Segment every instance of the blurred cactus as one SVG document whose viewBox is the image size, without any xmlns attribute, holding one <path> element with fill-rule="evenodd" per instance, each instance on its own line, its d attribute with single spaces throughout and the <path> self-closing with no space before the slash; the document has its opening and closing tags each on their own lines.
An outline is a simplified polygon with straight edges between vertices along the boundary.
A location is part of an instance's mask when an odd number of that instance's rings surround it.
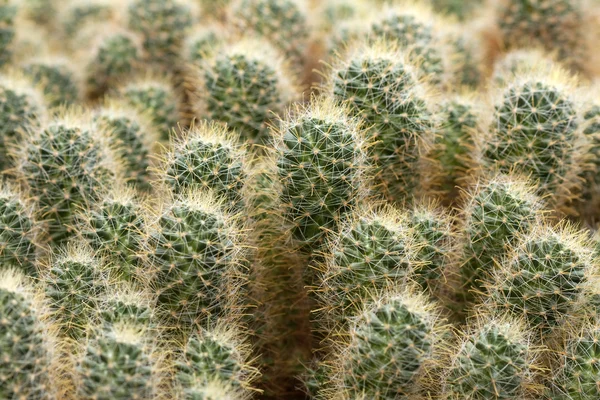
<svg viewBox="0 0 600 400">
<path fill-rule="evenodd" d="M 3 66 L 11 60 L 12 54 L 12 47 L 15 36 L 15 28 L 14 24 L 17 11 L 17 7 L 9 0 L 3 0 L 0 4 L 0 66 Z"/>
<path fill-rule="evenodd" d="M 79 87 L 74 73 L 70 68 L 67 60 L 61 59 L 36 60 L 34 59 L 24 64 L 22 68 L 25 74 L 37 85 L 42 89 L 47 100 L 48 106 L 54 108 L 63 105 L 73 105 L 79 98 Z"/>
<path fill-rule="evenodd" d="M 198 27 L 187 36 L 183 50 L 183 59 L 195 65 L 201 66 L 204 61 L 215 56 L 217 50 L 227 43 L 229 34 L 225 28 L 216 24 Z"/>
</svg>

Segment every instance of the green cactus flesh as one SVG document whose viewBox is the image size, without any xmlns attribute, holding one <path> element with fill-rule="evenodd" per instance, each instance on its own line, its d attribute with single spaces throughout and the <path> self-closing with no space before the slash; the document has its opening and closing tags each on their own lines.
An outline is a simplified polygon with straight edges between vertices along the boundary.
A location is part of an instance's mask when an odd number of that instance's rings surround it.
<svg viewBox="0 0 600 400">
<path fill-rule="evenodd" d="M 178 113 L 178 104 L 177 99 L 171 88 L 159 83 L 148 82 L 140 85 L 129 85 L 121 93 L 131 105 L 143 113 L 150 113 L 153 124 L 159 132 L 162 139 L 167 140 L 172 130 L 176 127 L 179 120 Z"/>
<path fill-rule="evenodd" d="M 15 35 L 15 29 L 14 22 L 17 12 L 17 8 L 11 3 L 5 0 L 0 6 L 0 66 L 7 64 L 10 60 L 12 56 L 12 49 L 11 49 Z"/>
<path fill-rule="evenodd" d="M 33 62 L 25 65 L 22 69 L 26 75 L 30 76 L 34 83 L 41 86 L 48 102 L 49 107 L 57 107 L 61 105 L 69 105 L 74 104 L 78 99 L 80 93 L 72 72 L 65 65 L 41 62 Z"/>
</svg>

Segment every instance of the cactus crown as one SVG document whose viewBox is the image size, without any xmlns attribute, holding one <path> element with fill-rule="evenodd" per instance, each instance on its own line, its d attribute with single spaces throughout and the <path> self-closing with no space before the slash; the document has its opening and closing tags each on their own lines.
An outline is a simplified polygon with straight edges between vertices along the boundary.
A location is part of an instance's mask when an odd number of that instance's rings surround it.
<svg viewBox="0 0 600 400">
<path fill-rule="evenodd" d="M 218 316 L 229 306 L 229 302 L 235 302 L 235 293 L 237 289 L 233 278 L 239 274 L 241 250 L 239 244 L 241 232 L 236 217 L 223 212 L 222 206 L 211 193 L 195 189 L 175 198 L 164 210 L 150 233 L 151 259 L 158 270 L 154 284 L 158 293 L 159 305 L 175 323 L 189 326 L 195 322 L 204 326 Z"/>
<path fill-rule="evenodd" d="M 256 142 L 266 135 L 269 122 L 274 112 L 281 112 L 287 103 L 295 95 L 295 85 L 284 61 L 266 41 L 252 39 L 245 39 L 233 45 L 226 46 L 204 63 L 198 74 L 200 82 L 195 105 L 199 114 L 226 123 L 231 127 L 238 130 L 242 136 Z"/>
<path fill-rule="evenodd" d="M 77 388 L 78 395 L 84 398 L 115 399 L 144 399 L 156 394 L 155 389 L 154 369 L 151 351 L 145 331 L 138 326 L 121 323 L 117 323 L 107 330 L 103 330 L 87 341 L 85 350 L 77 366 L 79 377 Z"/>
<path fill-rule="evenodd" d="M 427 95 L 423 86 L 417 83 L 415 71 L 405 54 L 397 51 L 393 43 L 383 41 L 367 44 L 361 44 L 352 49 L 333 69 L 330 85 L 335 98 L 348 105 L 354 114 L 363 118 L 374 143 L 372 150 L 376 165 L 380 170 L 378 180 L 382 187 L 384 194 L 396 200 L 411 196 L 418 184 L 418 173 L 419 147 L 432 139 L 434 124 L 432 116 L 428 110 Z"/>
<path fill-rule="evenodd" d="M 177 126 L 179 120 L 178 99 L 176 94 L 168 81 L 164 78 L 149 76 L 130 83 L 122 87 L 119 91 L 119 95 L 123 96 L 131 106 L 137 108 L 140 112 L 147 113 L 152 116 L 152 123 L 162 139 L 168 139 L 172 129 Z"/>
<path fill-rule="evenodd" d="M 104 292 L 107 279 L 106 273 L 101 266 L 101 261 L 96 258 L 89 247 L 79 244 L 70 244 L 60 250 L 59 255 L 54 257 L 50 262 L 46 276 L 46 295 L 50 302 L 50 310 L 63 335 L 74 339 L 78 339 L 84 336 L 90 325 L 90 321 L 94 320 L 99 300 Z"/>
<path fill-rule="evenodd" d="M 407 396 L 414 392 L 419 385 L 419 375 L 425 365 L 434 360 L 436 337 L 440 331 L 438 312 L 421 294 L 415 294 L 407 289 L 403 292 L 383 297 L 367 307 L 363 314 L 354 320 L 350 332 L 350 342 L 340 355 L 341 370 L 337 378 L 341 386 L 336 389 L 346 391 L 348 399 L 363 396 L 373 399 L 387 399 L 402 395 Z"/>
<path fill-rule="evenodd" d="M 484 138 L 486 142 L 483 146 L 482 156 L 484 165 L 497 168 L 502 172 L 508 172 L 513 169 L 526 175 L 537 181 L 541 193 L 552 193 L 560 200 L 573 179 L 568 179 L 572 175 L 576 178 L 578 170 L 575 158 L 580 134 L 575 105 L 571 95 L 574 79 L 558 68 L 554 68 L 549 74 L 543 73 L 547 66 L 534 66 L 531 70 L 515 76 L 507 88 L 502 90 L 495 107 L 490 128 L 491 136 Z"/>
<path fill-rule="evenodd" d="M 569 321 L 569 315 L 582 300 L 589 287 L 588 278 L 596 272 L 598 263 L 586 232 L 577 230 L 567 223 L 561 223 L 555 227 L 540 224 L 520 240 L 519 244 L 515 245 L 501 268 L 496 271 L 489 285 L 489 304 L 496 309 L 524 318 L 529 327 L 540 341 Z"/>
<path fill-rule="evenodd" d="M 82 212 L 79 216 L 80 222 L 79 232 L 94 250 L 98 252 L 110 262 L 113 276 L 121 280 L 129 281 L 141 279 L 145 258 L 143 252 L 143 247 L 146 236 L 146 224 L 144 210 L 138 202 L 132 189 L 117 187 L 108 194 L 104 196 L 91 208 Z"/>
<path fill-rule="evenodd" d="M 368 209 L 357 210 L 355 217 L 346 222 L 339 232 L 331 235 L 327 245 L 327 258 L 321 274 L 320 286 L 317 290 L 324 307 L 333 307 L 334 318 L 342 322 L 361 311 L 362 303 L 375 291 L 380 291 L 391 285 L 397 285 L 405 281 L 412 273 L 416 263 L 416 257 L 419 247 L 410 229 L 407 216 L 393 206 L 385 206 L 380 209 Z"/>
<path fill-rule="evenodd" d="M 18 167 L 22 178 L 27 184 L 32 195 L 37 199 L 40 209 L 40 216 L 48 220 L 49 234 L 52 244 L 59 244 L 72 237 L 74 220 L 78 207 L 90 207 L 93 202 L 97 200 L 103 185 L 117 176 L 118 166 L 104 142 L 106 133 L 93 122 L 90 116 L 77 109 L 73 109 L 62 113 L 36 130 L 29 129 L 27 140 L 18 151 Z"/>
<path fill-rule="evenodd" d="M 115 8 L 117 4 L 112 0 L 69 0 L 67 8 L 63 9 L 62 21 L 63 27 L 68 37 L 72 38 L 85 26 L 91 23 L 109 20 L 113 18 L 118 10 Z"/>
<path fill-rule="evenodd" d="M 27 275 L 33 277 L 37 276 L 36 261 L 38 244 L 39 228 L 33 216 L 34 210 L 31 204 L 23 199 L 22 195 L 15 186 L 5 183 L 0 183 L 0 264 L 4 268 L 10 266 L 17 268 Z"/>
<path fill-rule="evenodd" d="M 450 399 L 506 399 L 523 398 L 532 375 L 533 353 L 525 328 L 521 322 L 505 318 L 493 318 L 480 322 L 462 337 L 458 351 L 452 357 L 452 363 L 448 368 L 444 386 L 445 398 Z"/>
<path fill-rule="evenodd" d="M 246 146 L 240 144 L 236 134 L 225 125 L 213 122 L 203 121 L 185 131 L 177 138 L 172 140 L 172 145 L 162 160 L 161 173 L 166 184 L 173 193 L 180 194 L 192 188 L 209 189 L 222 199 L 230 210 L 241 210 L 243 206 L 243 192 L 247 178 Z"/>
<path fill-rule="evenodd" d="M 44 321 L 44 306 L 36 294 L 34 289 L 22 273 L 9 267 L 0 270 L 0 338 L 0 351 L 2 355 L 0 359 L 0 397 L 7 399 L 30 398 L 41 399 L 52 396 L 53 388 L 51 374 L 51 364 L 54 346 L 53 339 L 53 333 Z"/>
<path fill-rule="evenodd" d="M 353 209 L 366 194 L 367 144 L 357 119 L 349 116 L 347 109 L 326 98 L 317 99 L 315 97 L 307 107 L 299 107 L 282 122 L 276 135 L 277 171 L 281 186 L 280 200 L 284 209 L 284 214 L 287 221 L 292 224 L 292 232 L 295 237 L 309 244 L 314 244 L 322 238 L 325 230 L 335 230 L 341 218 Z"/>
<path fill-rule="evenodd" d="M 231 388 L 247 389 L 250 382 L 257 376 L 257 371 L 249 363 L 249 347 L 240 340 L 239 332 L 230 326 L 225 327 L 222 321 L 216 327 L 209 329 L 202 329 L 197 333 L 192 334 L 189 338 L 185 347 L 176 364 L 176 370 L 177 384 L 182 392 L 192 391 L 201 382 L 208 386 L 211 382 L 219 381 Z"/>
<path fill-rule="evenodd" d="M 217 50 L 227 43 L 228 39 L 228 33 L 224 27 L 216 24 L 196 28 L 186 39 L 183 49 L 184 53 L 184 59 L 193 64 L 200 65 L 206 60 L 214 56 Z"/>
<path fill-rule="evenodd" d="M 102 298 L 100 308 L 100 320 L 104 325 L 109 327 L 118 324 L 122 324 L 143 327 L 152 327 L 154 316 L 154 296 L 145 290 L 143 286 L 136 284 L 126 283 L 124 282 L 119 284 L 110 286 Z"/>
</svg>

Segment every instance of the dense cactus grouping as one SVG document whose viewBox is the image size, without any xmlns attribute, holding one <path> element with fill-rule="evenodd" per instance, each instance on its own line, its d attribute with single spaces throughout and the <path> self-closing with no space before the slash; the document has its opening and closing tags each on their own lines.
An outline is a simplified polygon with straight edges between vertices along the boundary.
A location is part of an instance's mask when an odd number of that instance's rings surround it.
<svg viewBox="0 0 600 400">
<path fill-rule="evenodd" d="M 0 399 L 13 400 L 393 400 L 596 400 L 600 398 L 600 66 L 600 2 L 591 0 L 0 0 Z"/>
</svg>

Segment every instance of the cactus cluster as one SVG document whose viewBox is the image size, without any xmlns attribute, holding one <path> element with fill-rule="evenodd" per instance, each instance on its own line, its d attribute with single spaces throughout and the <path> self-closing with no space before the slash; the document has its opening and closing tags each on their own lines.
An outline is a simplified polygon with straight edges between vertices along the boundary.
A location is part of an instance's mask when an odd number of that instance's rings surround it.
<svg viewBox="0 0 600 400">
<path fill-rule="evenodd" d="M 0 0 L 0 398 L 10 400 L 267 400 L 516 399 L 597 400 L 600 395 L 599 323 L 600 299 L 600 56 L 600 2 L 589 0 Z"/>
</svg>

